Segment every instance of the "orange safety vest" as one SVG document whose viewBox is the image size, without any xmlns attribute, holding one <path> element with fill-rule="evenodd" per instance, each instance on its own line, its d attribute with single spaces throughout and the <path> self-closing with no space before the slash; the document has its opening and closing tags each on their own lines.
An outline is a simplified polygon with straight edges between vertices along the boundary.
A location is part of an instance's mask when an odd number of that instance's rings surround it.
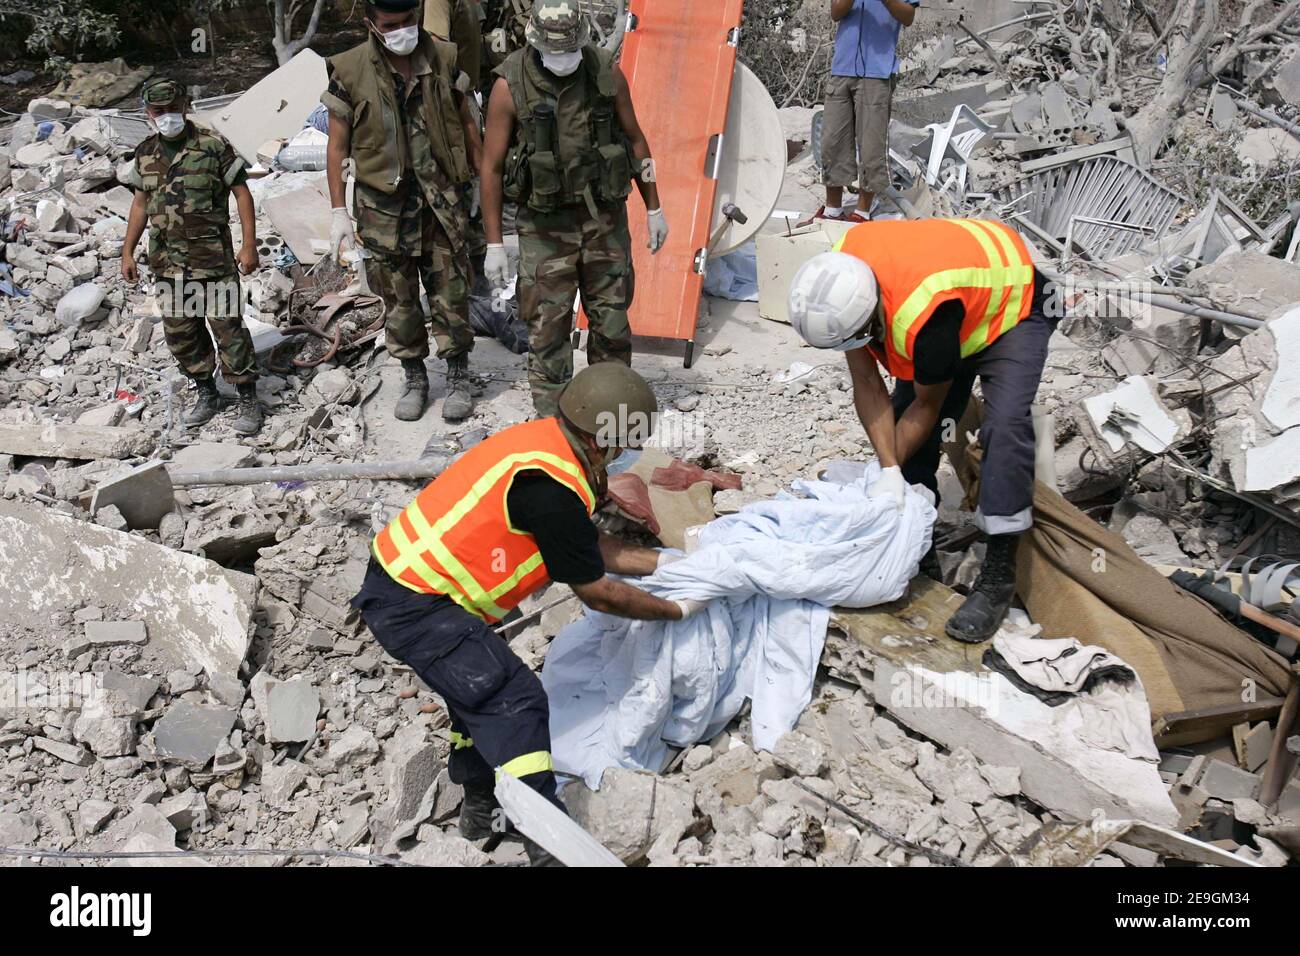
<svg viewBox="0 0 1300 956">
<path fill-rule="evenodd" d="M 546 418 L 509 427 L 470 448 L 433 481 L 372 541 L 372 554 L 394 580 L 416 592 L 445 594 L 471 613 L 491 623 L 499 621 L 524 598 L 546 584 L 550 579 L 534 537 L 514 527 L 508 514 L 507 493 L 521 470 L 540 470 L 580 496 L 590 516 L 597 503 L 580 460 L 571 447 L 556 418 Z"/>
<path fill-rule="evenodd" d="M 963 358 L 981 351 L 1024 318 L 1032 306 L 1034 266 L 1022 236 L 1002 222 L 974 219 L 925 219 L 870 222 L 857 225 L 843 233 L 833 248 L 865 261 L 875 274 L 885 317 L 885 355 L 871 349 L 896 379 L 912 380 L 914 369 L 913 347 L 917 334 L 940 304 L 959 299 L 966 313 L 960 330 L 960 353 Z"/>
</svg>

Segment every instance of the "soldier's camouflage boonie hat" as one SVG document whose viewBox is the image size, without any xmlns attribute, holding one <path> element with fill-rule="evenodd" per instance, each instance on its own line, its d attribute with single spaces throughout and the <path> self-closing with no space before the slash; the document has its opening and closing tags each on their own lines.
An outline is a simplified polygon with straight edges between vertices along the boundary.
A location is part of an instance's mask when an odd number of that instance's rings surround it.
<svg viewBox="0 0 1300 956">
<path fill-rule="evenodd" d="M 159 106 L 164 106 L 182 99 L 184 95 L 183 87 L 174 80 L 163 78 L 156 78 L 145 83 L 141 91 L 141 98 L 146 105 Z"/>
<path fill-rule="evenodd" d="M 541 51 L 556 54 L 571 53 L 585 47 L 590 39 L 590 23 L 584 12 L 580 9 L 578 0 L 537 0 L 532 15 L 525 32 L 525 37 L 529 44 Z"/>
</svg>

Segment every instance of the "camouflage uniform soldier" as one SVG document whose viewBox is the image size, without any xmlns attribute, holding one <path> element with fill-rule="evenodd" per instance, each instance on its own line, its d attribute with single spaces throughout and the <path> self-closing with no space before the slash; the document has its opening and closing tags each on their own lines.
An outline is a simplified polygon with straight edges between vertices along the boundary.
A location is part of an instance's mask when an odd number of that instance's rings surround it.
<svg viewBox="0 0 1300 956">
<path fill-rule="evenodd" d="M 231 427 L 242 435 L 255 435 L 262 426 L 262 413 L 255 394 L 256 370 L 252 338 L 243 323 L 236 265 L 247 275 L 258 267 L 254 204 L 246 182 L 245 163 L 222 136 L 185 120 L 186 101 L 183 89 L 173 81 L 162 79 L 148 83 L 141 95 L 156 132 L 138 145 L 130 175 L 135 192 L 122 254 L 122 276 L 130 283 L 139 279 L 133 253 L 147 223 L 149 227 L 148 264 L 156 279 L 167 345 L 185 373 L 195 381 L 199 396 L 183 421 L 193 427 L 210 421 L 221 404 L 214 379 L 215 357 L 205 318 L 217 342 L 223 377 L 238 388 L 238 414 Z M 242 227 L 242 245 L 235 256 L 229 220 L 229 198 L 234 194 Z"/>
<path fill-rule="evenodd" d="M 635 285 L 625 203 L 634 177 L 647 208 L 652 253 L 659 251 L 669 231 L 659 202 L 649 145 L 637 121 L 626 80 L 610 54 L 590 43 L 590 24 L 574 0 L 537 0 L 527 31 L 528 46 L 511 54 L 499 67 L 489 103 L 482 182 L 484 221 L 488 244 L 484 272 L 496 286 L 508 280 L 508 261 L 502 240 L 503 199 L 519 204 L 516 219 L 520 252 L 518 295 L 520 315 L 529 324 L 529 379 L 538 416 L 555 415 L 557 397 L 573 373 L 572 338 L 574 293 L 580 293 L 590 324 L 588 363 L 613 361 L 631 364 L 631 338 L 627 315 Z"/>
<path fill-rule="evenodd" d="M 446 420 L 460 420 L 471 414 L 473 402 L 467 362 L 474 338 L 468 320 L 469 269 L 466 239 L 469 185 L 482 145 L 456 74 L 457 47 L 429 36 L 419 28 L 419 0 L 377 0 L 366 5 L 367 41 L 328 60 L 329 86 L 320 98 L 330 111 L 327 174 L 333 208 L 331 247 L 337 259 L 353 244 L 353 228 L 344 204 L 343 162 L 350 158 L 355 165 L 355 229 L 368 255 L 367 276 L 387 308 L 386 335 L 388 352 L 402 362 L 406 381 L 393 413 L 401 421 L 421 418 L 428 398 L 427 358 L 430 344 L 419 302 L 421 284 L 429 297 L 438 356 L 447 362 L 447 390 L 442 413 Z"/>
</svg>

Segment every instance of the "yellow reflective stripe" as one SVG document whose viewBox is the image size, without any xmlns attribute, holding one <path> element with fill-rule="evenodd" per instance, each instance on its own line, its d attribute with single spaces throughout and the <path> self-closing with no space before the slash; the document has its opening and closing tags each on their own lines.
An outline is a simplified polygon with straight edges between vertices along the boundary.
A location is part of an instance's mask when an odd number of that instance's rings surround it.
<svg viewBox="0 0 1300 956">
<path fill-rule="evenodd" d="M 405 539 L 405 531 L 395 522 L 390 528 L 390 539 L 399 554 L 391 564 L 385 562 L 378 548 L 378 538 L 372 544 L 372 552 L 381 565 L 395 582 L 417 593 L 424 593 L 397 575 L 410 568 L 415 571 L 429 587 L 451 598 L 465 610 L 481 618 L 483 614 L 477 609 L 470 605 L 454 583 L 432 568 L 424 558 L 418 546 Z"/>
<path fill-rule="evenodd" d="M 539 550 L 525 559 L 511 576 L 499 584 L 489 592 L 489 597 L 494 600 L 509 592 L 526 576 L 531 573 L 544 562 Z"/>
<path fill-rule="evenodd" d="M 480 503 L 488 491 L 509 471 L 519 463 L 541 460 L 575 478 L 590 500 L 594 497 L 579 467 L 553 454 L 541 452 L 526 452 L 507 456 L 482 475 L 462 498 L 440 518 L 436 525 L 430 525 L 419 507 L 418 497 L 404 510 L 415 532 L 416 541 L 402 542 L 405 535 L 399 520 L 390 527 L 399 555 L 386 569 L 395 578 L 410 567 L 421 574 L 427 569 L 439 580 L 447 580 L 431 570 L 421 556 L 422 549 L 430 551 L 478 611 L 500 619 L 508 612 L 496 604 L 494 599 L 506 591 L 496 591 L 491 596 L 443 543 L 441 536 Z"/>
<path fill-rule="evenodd" d="M 846 230 L 832 245 L 832 251 L 837 252 L 841 251 L 850 230 Z"/>
<path fill-rule="evenodd" d="M 553 770 L 553 763 L 551 754 L 547 751 L 537 751 L 514 758 L 501 766 L 497 771 L 497 779 L 504 773 L 517 778 L 537 773 Z"/>
<path fill-rule="evenodd" d="M 967 268 L 946 269 L 932 274 L 922 281 L 895 312 L 890 325 L 891 338 L 896 353 L 910 361 L 911 356 L 908 346 L 908 330 L 939 293 L 966 287 L 975 287 L 988 284 L 993 279 L 988 268 Z"/>
<path fill-rule="evenodd" d="M 960 227 L 973 237 L 980 246 L 988 264 L 990 279 L 988 283 L 989 298 L 984 315 L 961 344 L 960 356 L 965 357 L 980 350 L 987 344 L 988 334 L 993 317 L 997 314 L 1005 284 L 1006 267 L 1002 266 L 1002 261 L 997 249 L 987 233 L 972 221 L 955 218 L 952 222 Z M 1010 261 L 1013 266 L 1015 261 L 1014 256 Z"/>
<path fill-rule="evenodd" d="M 1008 228 L 999 224 L 983 220 L 973 220 L 977 225 L 992 234 L 1002 251 L 1012 273 L 1008 278 L 1007 282 L 1011 290 L 1003 315 L 1000 333 L 1004 333 L 1012 326 L 1018 323 L 1026 287 L 1033 282 L 1033 263 L 1022 258 L 1020 251 L 1010 237 Z"/>
<path fill-rule="evenodd" d="M 450 731 L 450 740 L 455 750 L 464 749 L 473 747 L 473 740 L 464 736 L 456 731 Z"/>
</svg>

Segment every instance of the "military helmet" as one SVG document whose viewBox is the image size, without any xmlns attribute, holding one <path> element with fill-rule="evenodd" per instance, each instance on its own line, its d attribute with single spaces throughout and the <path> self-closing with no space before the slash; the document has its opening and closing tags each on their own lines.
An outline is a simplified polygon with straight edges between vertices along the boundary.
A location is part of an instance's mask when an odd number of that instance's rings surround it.
<svg viewBox="0 0 1300 956">
<path fill-rule="evenodd" d="M 184 88 L 174 80 L 162 77 L 158 77 L 147 81 L 141 91 L 141 98 L 143 103 L 148 106 L 165 106 L 184 98 Z"/>
<path fill-rule="evenodd" d="M 572 53 L 585 47 L 590 40 L 591 29 L 587 15 L 580 9 L 579 0 L 535 0 L 533 12 L 525 33 L 528 43 L 542 52 L 557 54 Z"/>
<path fill-rule="evenodd" d="M 639 447 L 649 438 L 654 429 L 658 412 L 658 403 L 648 383 L 636 372 L 619 362 L 602 362 L 588 367 L 577 373 L 561 393 L 558 403 L 560 412 L 567 421 L 580 431 L 595 436 L 602 447 Z"/>
</svg>

